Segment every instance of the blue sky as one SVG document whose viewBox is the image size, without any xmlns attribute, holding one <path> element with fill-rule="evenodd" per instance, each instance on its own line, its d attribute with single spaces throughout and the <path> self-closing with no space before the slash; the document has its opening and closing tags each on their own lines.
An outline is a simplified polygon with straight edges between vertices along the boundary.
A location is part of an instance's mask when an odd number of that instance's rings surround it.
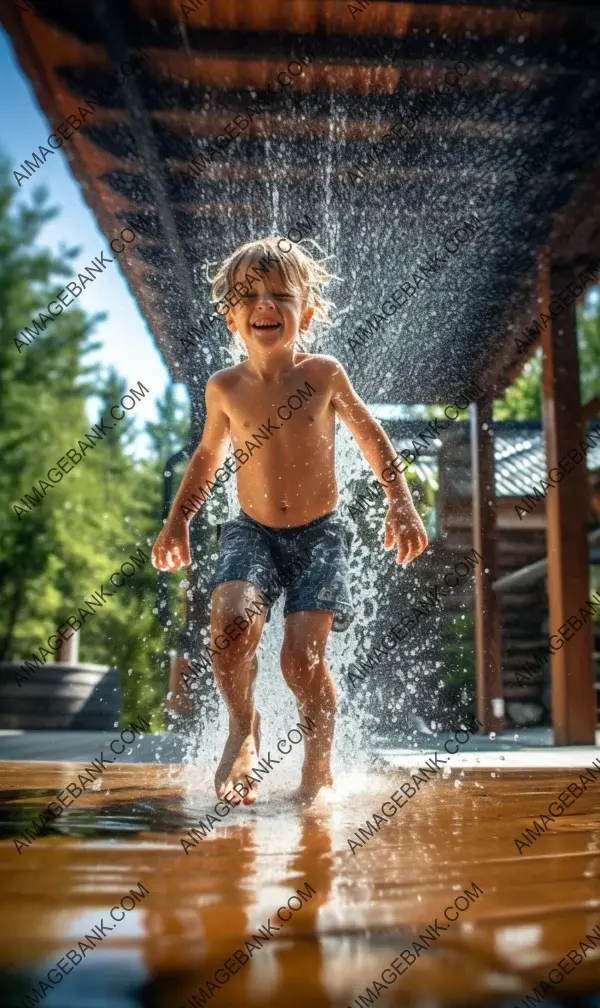
<svg viewBox="0 0 600 1008">
<path fill-rule="evenodd" d="M 116 260 L 78 297 L 76 305 L 90 314 L 106 310 L 108 318 L 96 326 L 93 337 L 103 345 L 95 354 L 89 354 L 88 360 L 115 367 L 119 374 L 136 387 L 140 379 L 152 394 L 137 404 L 133 415 L 138 423 L 156 418 L 155 402 L 163 393 L 169 378 L 167 369 Z M 29 179 L 21 183 L 19 191 L 28 200 L 37 184 L 44 184 L 49 192 L 49 203 L 60 208 L 61 213 L 42 230 L 39 243 L 56 250 L 61 242 L 82 249 L 74 263 L 85 265 L 103 250 L 111 256 L 107 241 L 99 230 L 94 216 L 82 197 L 78 183 L 74 179 L 61 148 Z M 0 27 L 0 92 L 3 98 L 0 150 L 8 158 L 12 172 L 45 141 L 52 129 L 38 103 L 32 87 L 20 68 L 7 33 Z M 137 451 L 143 450 L 144 439 L 138 438 Z M 185 399 L 184 387 L 179 385 L 180 398 Z M 92 402 L 90 406 L 91 420 L 96 420 Z M 35 353 L 35 343 L 25 352 Z"/>
</svg>

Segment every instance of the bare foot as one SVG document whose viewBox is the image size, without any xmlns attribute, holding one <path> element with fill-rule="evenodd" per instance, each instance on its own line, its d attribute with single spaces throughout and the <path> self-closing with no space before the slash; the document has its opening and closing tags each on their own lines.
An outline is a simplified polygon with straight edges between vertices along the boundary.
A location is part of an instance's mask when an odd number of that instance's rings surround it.
<svg viewBox="0 0 600 1008">
<path fill-rule="evenodd" d="M 307 810 L 318 811 L 323 809 L 331 804 L 335 793 L 333 787 L 325 785 L 319 788 L 316 793 L 300 787 L 291 795 L 291 800 L 300 805 Z"/>
<path fill-rule="evenodd" d="M 322 805 L 331 801 L 333 785 L 333 776 L 329 759 L 325 758 L 315 762 L 304 761 L 300 786 L 293 794 L 292 798 L 304 806 Z"/>
<path fill-rule="evenodd" d="M 223 754 L 215 775 L 215 786 L 217 795 L 220 799 L 226 794 L 234 790 L 234 784 L 242 783 L 244 787 L 249 786 L 244 777 L 250 774 L 253 766 L 257 763 L 260 746 L 260 715 L 256 712 L 252 732 L 247 735 L 230 732 L 224 750 Z M 244 804 L 253 804 L 257 798 L 257 784 L 252 784 L 247 794 L 242 800 Z"/>
</svg>

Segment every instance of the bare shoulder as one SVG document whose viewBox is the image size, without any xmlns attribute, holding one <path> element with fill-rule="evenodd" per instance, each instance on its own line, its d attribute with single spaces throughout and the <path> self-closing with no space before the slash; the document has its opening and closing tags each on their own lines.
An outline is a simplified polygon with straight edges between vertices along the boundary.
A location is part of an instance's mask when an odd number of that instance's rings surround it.
<svg viewBox="0 0 600 1008">
<path fill-rule="evenodd" d="M 231 367 L 222 369 L 214 373 L 207 382 L 206 389 L 207 395 L 211 395 L 217 398 L 227 394 L 237 387 L 243 376 L 243 362 Z"/>
<path fill-rule="evenodd" d="M 330 387 L 338 376 L 345 374 L 343 366 L 337 359 L 329 355 L 321 354 L 304 354 L 298 355 L 303 369 L 307 374 Z"/>
</svg>

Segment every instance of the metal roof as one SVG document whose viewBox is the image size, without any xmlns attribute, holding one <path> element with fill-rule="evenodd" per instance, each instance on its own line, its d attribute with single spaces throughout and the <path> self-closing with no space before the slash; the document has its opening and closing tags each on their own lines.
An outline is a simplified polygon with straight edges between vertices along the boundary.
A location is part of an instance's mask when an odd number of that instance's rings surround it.
<svg viewBox="0 0 600 1008">
<path fill-rule="evenodd" d="M 497 497 L 519 497 L 532 492 L 532 487 L 547 475 L 542 425 L 536 421 L 497 421 L 493 424 L 495 455 L 495 484 Z M 453 494 L 463 497 L 471 497 L 472 483 L 469 452 L 469 426 L 466 421 L 454 422 L 452 429 L 444 432 L 445 487 Z M 397 451 L 411 448 L 412 440 L 419 440 L 419 433 L 427 424 L 427 420 L 385 420 L 389 408 L 376 405 L 369 407 L 381 421 Z M 421 454 L 415 466 L 421 478 L 433 478 L 434 487 L 438 482 L 439 456 L 443 442 L 439 440 L 434 444 L 430 444 L 428 452 Z M 587 468 L 592 471 L 600 470 L 600 444 L 596 444 L 587 453 Z M 600 420 L 589 425 L 590 432 L 600 439 Z"/>
</svg>

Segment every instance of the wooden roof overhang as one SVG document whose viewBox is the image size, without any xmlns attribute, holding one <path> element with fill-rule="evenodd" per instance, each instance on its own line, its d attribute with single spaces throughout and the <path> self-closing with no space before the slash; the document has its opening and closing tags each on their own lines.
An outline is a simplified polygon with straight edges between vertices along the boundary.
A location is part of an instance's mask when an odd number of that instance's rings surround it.
<svg viewBox="0 0 600 1008">
<path fill-rule="evenodd" d="M 366 401 L 417 403 L 449 402 L 473 381 L 499 395 L 522 363 L 513 339 L 538 311 L 535 277 L 540 248 L 548 248 L 567 276 L 600 254 L 598 49 L 600 13 L 593 5 L 536 2 L 531 13 L 500 3 L 406 3 L 375 0 L 353 15 L 341 0 L 208 0 L 186 15 L 176 0 L 28 0 L 29 13 L 5 3 L 1 15 L 49 121 L 55 127 L 100 85 L 112 95 L 62 148 L 103 233 L 110 238 L 128 223 L 142 236 L 119 261 L 174 380 L 188 383 L 198 418 L 206 378 L 228 362 L 224 324 L 219 319 L 199 350 L 184 350 L 180 338 L 208 312 L 204 262 L 218 259 L 248 238 L 287 230 L 308 212 L 317 222 L 316 235 L 343 279 L 330 290 L 337 307 L 336 324 L 317 348 L 339 357 Z M 473 211 L 486 221 L 484 233 L 449 260 L 448 267 L 372 337 L 372 345 L 354 356 L 347 338 Z M 197 180 L 182 174 L 188 163 L 245 106 L 266 96 L 267 87 L 295 56 L 305 53 L 314 57 L 292 86 L 270 100 L 269 107 Z M 349 182 L 347 168 L 372 153 L 372 144 L 411 106 L 412 98 L 398 92 L 405 83 L 413 94 L 434 93 L 436 99 L 395 153 L 385 154 L 359 185 Z M 148 54 L 142 71 L 116 89 L 115 67 L 138 45 Z M 446 74 L 467 52 L 473 65 L 449 94 L 436 93 Z M 579 121 L 572 139 L 559 142 L 569 116 Z M 539 165 L 531 178 L 516 177 L 527 162 Z"/>
</svg>

